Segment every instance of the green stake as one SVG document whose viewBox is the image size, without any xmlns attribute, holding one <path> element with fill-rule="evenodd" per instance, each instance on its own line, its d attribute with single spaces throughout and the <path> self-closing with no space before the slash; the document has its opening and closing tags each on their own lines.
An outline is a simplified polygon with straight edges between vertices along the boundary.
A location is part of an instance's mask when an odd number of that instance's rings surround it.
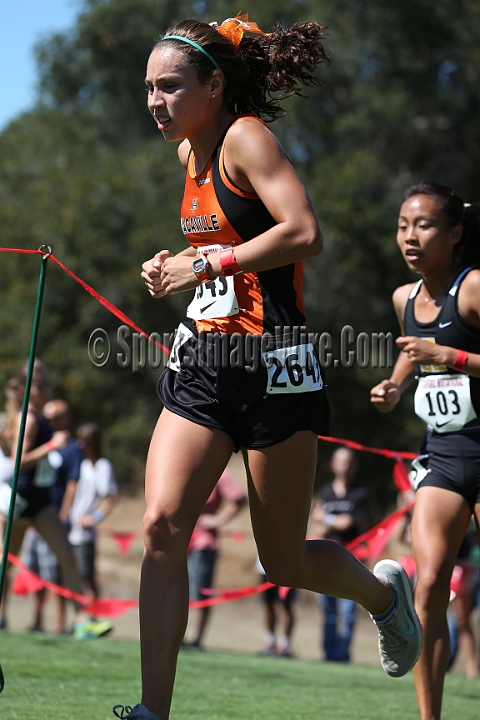
<svg viewBox="0 0 480 720">
<path fill-rule="evenodd" d="M 29 356 L 21 418 L 12 483 L 12 489 L 9 509 L 6 526 L 3 549 L 2 562 L 0 569 L 0 598 L 2 597 L 4 586 L 8 556 L 15 504 L 17 486 L 25 432 L 27 414 L 31 385 L 37 340 L 48 257 L 52 254 L 52 249 L 47 246 L 42 246 L 38 249 L 42 254 L 37 296 Z M 0 694 L 3 690 L 5 683 L 2 669 L 0 664 Z"/>
</svg>

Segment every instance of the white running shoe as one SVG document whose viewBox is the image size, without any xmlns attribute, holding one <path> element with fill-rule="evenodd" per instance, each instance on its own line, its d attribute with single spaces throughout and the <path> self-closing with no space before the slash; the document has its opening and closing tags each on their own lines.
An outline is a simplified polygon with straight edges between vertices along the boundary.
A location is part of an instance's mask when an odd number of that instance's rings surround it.
<svg viewBox="0 0 480 720">
<path fill-rule="evenodd" d="M 121 720 L 161 720 L 158 716 L 147 709 L 144 705 L 140 703 L 133 707 L 118 705 L 114 706 L 113 711 L 114 715 Z M 121 714 L 118 714 L 117 710 L 121 710 Z"/>
<path fill-rule="evenodd" d="M 392 617 L 384 622 L 378 622 L 374 620 L 379 633 L 379 650 L 382 667 L 391 677 L 400 677 L 408 673 L 417 662 L 422 648 L 422 629 L 414 606 L 412 593 L 408 576 L 399 563 L 391 560 L 383 560 L 375 565 L 373 573 L 378 579 L 392 587 L 395 593 L 395 611 Z"/>
</svg>

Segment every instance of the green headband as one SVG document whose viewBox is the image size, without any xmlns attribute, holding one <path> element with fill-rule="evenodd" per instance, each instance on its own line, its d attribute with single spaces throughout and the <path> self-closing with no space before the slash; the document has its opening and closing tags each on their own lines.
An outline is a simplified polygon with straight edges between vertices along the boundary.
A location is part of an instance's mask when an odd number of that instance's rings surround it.
<svg viewBox="0 0 480 720">
<path fill-rule="evenodd" d="M 200 45 L 196 42 L 182 36 L 173 35 L 169 35 L 162 38 L 162 40 L 173 39 L 181 41 L 186 43 L 192 46 L 201 52 L 209 59 L 216 69 L 221 70 L 221 69 L 218 63 L 208 51 L 207 51 Z M 224 84 L 226 87 L 226 80 L 224 76 Z"/>
</svg>

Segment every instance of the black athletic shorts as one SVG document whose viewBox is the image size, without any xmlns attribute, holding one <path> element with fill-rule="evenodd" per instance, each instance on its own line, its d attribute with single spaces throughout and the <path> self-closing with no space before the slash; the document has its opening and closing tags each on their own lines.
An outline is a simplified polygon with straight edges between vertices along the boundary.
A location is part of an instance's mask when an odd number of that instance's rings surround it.
<svg viewBox="0 0 480 720">
<path fill-rule="evenodd" d="M 463 433 L 459 432 L 446 434 L 442 437 L 437 433 L 427 432 L 422 450 L 427 455 L 423 464 L 428 471 L 416 487 L 433 486 L 443 488 L 461 495 L 468 503 L 473 511 L 475 504 L 480 503 L 480 433 Z"/>
<path fill-rule="evenodd" d="M 21 489 L 16 492 L 27 504 L 21 513 L 19 517 L 24 518 L 33 519 L 45 508 L 52 504 L 52 502 L 49 488 L 34 488 L 30 489 Z"/>
<path fill-rule="evenodd" d="M 260 593 L 260 600 L 264 603 L 273 602 L 277 601 L 284 605 L 287 610 L 296 599 L 297 595 L 297 588 L 289 588 L 285 596 L 280 597 L 278 586 L 273 586 Z M 260 584 L 267 582 L 267 575 L 262 575 Z"/>
<path fill-rule="evenodd" d="M 261 363 L 262 340 L 259 336 L 248 337 L 244 364 L 236 363 L 239 337 L 223 335 L 219 337 L 206 333 L 198 334 L 193 323 L 185 322 L 192 336 L 178 350 L 172 349 L 179 371 L 167 367 L 159 378 L 157 388 L 159 397 L 167 409 L 198 424 L 222 430 L 232 437 L 237 452 L 240 447 L 255 448 L 268 447 L 284 441 L 296 432 L 310 430 L 319 435 L 329 435 L 330 412 L 326 395 L 324 380 L 322 389 L 307 392 L 283 393 L 267 393 L 268 374 L 265 365 Z M 289 348 L 288 338 L 274 341 Z M 323 371 L 318 364 L 323 378 Z"/>
</svg>

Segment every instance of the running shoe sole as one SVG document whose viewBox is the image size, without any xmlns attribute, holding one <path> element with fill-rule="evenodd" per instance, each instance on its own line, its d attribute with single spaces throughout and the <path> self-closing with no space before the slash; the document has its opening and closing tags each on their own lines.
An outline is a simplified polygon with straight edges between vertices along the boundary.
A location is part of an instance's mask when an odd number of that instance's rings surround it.
<svg viewBox="0 0 480 720">
<path fill-rule="evenodd" d="M 382 667 L 391 677 L 401 677 L 405 675 L 414 667 L 421 653 L 423 634 L 421 625 L 414 606 L 413 596 L 408 576 L 400 564 L 392 560 L 383 560 L 375 565 L 373 573 L 376 577 L 390 586 L 399 598 L 399 603 L 392 621 L 385 624 L 377 623 L 380 635 L 383 628 L 388 634 L 388 627 L 394 623 L 398 613 L 403 611 L 406 627 L 405 632 L 401 628 L 395 631 L 403 637 L 411 647 L 410 637 L 418 643 L 414 656 L 408 660 L 406 665 L 401 667 L 398 662 L 387 656 L 381 645 L 379 636 L 379 649 Z M 391 582 L 394 578 L 395 582 Z"/>
</svg>

